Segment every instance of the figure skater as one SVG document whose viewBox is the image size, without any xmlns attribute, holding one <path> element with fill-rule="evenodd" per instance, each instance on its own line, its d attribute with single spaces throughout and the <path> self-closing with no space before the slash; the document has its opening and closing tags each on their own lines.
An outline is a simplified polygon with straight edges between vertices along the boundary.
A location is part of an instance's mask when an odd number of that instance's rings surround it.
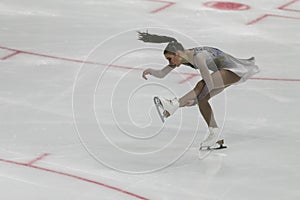
<svg viewBox="0 0 300 200">
<path fill-rule="evenodd" d="M 160 101 L 164 110 L 163 115 L 166 118 L 175 113 L 176 110 L 180 107 L 198 105 L 200 112 L 208 126 L 209 134 L 201 144 L 201 148 L 205 147 L 209 148 L 217 143 L 223 145 L 218 142 L 224 140 L 219 140 L 220 131 L 216 122 L 212 108 L 209 103 L 209 99 L 218 94 L 231 85 L 244 82 L 255 74 L 259 72 L 259 70 L 255 63 L 254 57 L 247 59 L 238 59 L 216 48 L 210 47 L 197 47 L 190 49 L 185 49 L 175 38 L 151 34 L 147 32 L 138 32 L 139 40 L 150 43 L 168 43 L 163 53 L 165 58 L 169 61 L 168 65 L 159 70 L 149 68 L 143 71 L 142 77 L 147 80 L 147 75 L 151 75 L 158 78 L 163 78 L 174 69 L 182 64 L 193 68 L 199 70 L 203 79 L 199 81 L 193 89 L 182 97 L 170 100 L 160 97 L 159 98 Z"/>
</svg>

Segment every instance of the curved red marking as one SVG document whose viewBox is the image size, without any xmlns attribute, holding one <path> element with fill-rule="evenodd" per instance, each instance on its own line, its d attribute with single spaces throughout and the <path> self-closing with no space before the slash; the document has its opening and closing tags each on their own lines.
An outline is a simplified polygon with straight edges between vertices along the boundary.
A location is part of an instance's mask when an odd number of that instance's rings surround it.
<svg viewBox="0 0 300 200">
<path fill-rule="evenodd" d="M 205 6 L 210 7 L 215 9 L 224 10 L 246 10 L 250 9 L 250 6 L 245 4 L 233 2 L 228 2 L 214 1 L 210 1 L 212 2 L 208 2 L 204 3 Z"/>
</svg>

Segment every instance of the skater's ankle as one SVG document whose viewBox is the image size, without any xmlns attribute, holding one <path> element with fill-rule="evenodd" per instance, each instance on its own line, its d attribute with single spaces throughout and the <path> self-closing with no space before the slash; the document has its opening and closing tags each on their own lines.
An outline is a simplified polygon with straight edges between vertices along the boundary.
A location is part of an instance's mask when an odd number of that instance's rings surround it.
<svg viewBox="0 0 300 200">
<path fill-rule="evenodd" d="M 183 107 L 187 104 L 186 103 L 183 98 L 179 98 L 178 100 L 179 104 L 179 107 Z"/>
<path fill-rule="evenodd" d="M 208 129 L 211 130 L 218 130 L 220 128 L 217 126 L 209 126 Z"/>
<path fill-rule="evenodd" d="M 198 103 L 194 100 L 196 99 L 193 99 L 187 100 L 183 98 L 179 98 L 178 100 L 179 104 L 179 107 L 188 107 L 196 105 Z"/>
</svg>

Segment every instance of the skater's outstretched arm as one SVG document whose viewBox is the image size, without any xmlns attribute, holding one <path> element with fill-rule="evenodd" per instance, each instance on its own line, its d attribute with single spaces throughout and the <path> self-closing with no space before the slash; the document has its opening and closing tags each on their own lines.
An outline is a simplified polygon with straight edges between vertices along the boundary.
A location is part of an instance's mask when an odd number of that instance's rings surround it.
<svg viewBox="0 0 300 200">
<path fill-rule="evenodd" d="M 147 76 L 146 78 L 147 75 L 151 75 L 157 78 L 163 78 L 175 68 L 173 67 L 172 67 L 169 65 L 166 66 L 160 70 L 156 70 L 151 68 L 149 68 L 143 71 L 142 77 L 146 80 L 147 80 Z"/>
</svg>

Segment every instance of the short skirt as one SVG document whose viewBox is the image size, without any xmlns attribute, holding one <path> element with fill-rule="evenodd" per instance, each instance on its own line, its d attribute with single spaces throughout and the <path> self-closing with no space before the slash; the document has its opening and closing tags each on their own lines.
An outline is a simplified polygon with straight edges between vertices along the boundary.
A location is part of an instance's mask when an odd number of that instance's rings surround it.
<svg viewBox="0 0 300 200">
<path fill-rule="evenodd" d="M 252 57 L 248 59 L 242 59 L 236 58 L 230 55 L 226 54 L 222 56 L 221 55 L 221 59 L 218 65 L 218 70 L 223 69 L 228 70 L 234 73 L 241 78 L 239 82 L 237 83 L 241 83 L 244 82 L 248 79 L 252 77 L 260 71 L 258 67 L 255 63 L 255 59 L 256 58 Z"/>
</svg>

